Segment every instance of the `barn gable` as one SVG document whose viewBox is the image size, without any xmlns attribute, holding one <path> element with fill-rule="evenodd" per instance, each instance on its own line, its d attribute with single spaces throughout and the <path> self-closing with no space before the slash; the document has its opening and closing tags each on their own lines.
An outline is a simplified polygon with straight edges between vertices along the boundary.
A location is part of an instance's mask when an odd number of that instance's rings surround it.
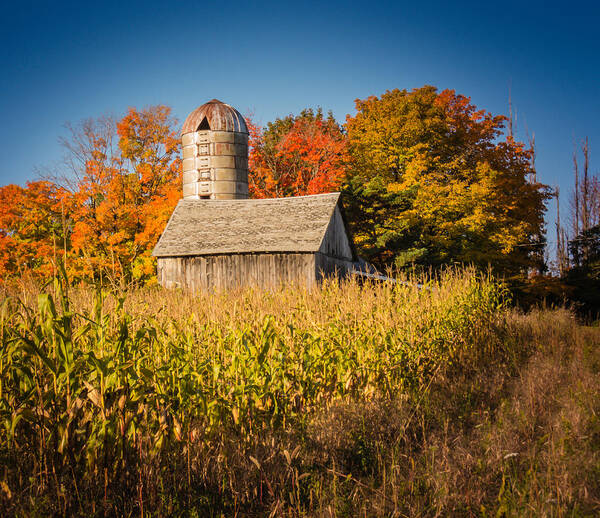
<svg viewBox="0 0 600 518">
<path fill-rule="evenodd" d="M 356 256 L 353 244 L 349 234 L 347 228 L 341 209 L 339 202 L 335 208 L 320 247 L 319 252 L 330 257 L 347 260 L 355 260 Z"/>
<path fill-rule="evenodd" d="M 240 200 L 180 200 L 153 252 L 154 257 L 178 257 L 227 254 L 292 252 L 297 253 L 321 253 L 325 255 L 352 261 L 356 257 L 339 206 L 340 193 L 272 199 Z"/>
</svg>

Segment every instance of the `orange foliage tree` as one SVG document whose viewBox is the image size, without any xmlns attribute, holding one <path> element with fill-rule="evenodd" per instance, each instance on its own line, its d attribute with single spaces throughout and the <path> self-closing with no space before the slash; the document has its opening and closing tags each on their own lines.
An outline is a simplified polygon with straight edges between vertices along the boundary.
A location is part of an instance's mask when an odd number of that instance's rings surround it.
<svg viewBox="0 0 600 518">
<path fill-rule="evenodd" d="M 346 174 L 347 152 L 346 139 L 342 129 L 331 114 L 325 118 L 320 107 L 316 112 L 311 109 L 304 110 L 297 116 L 291 115 L 268 124 L 264 131 L 249 121 L 250 142 L 249 173 L 249 189 L 251 197 L 258 198 L 296 196 L 329 192 L 338 190 Z"/>
<path fill-rule="evenodd" d="M 89 134 L 92 151 L 85 164 L 85 172 L 74 195 L 74 223 L 72 239 L 73 251 L 77 258 L 77 276 L 94 277 L 101 274 L 106 275 L 113 280 L 119 279 L 125 281 L 149 279 L 154 273 L 154 264 L 151 257 L 151 251 L 180 195 L 180 176 L 179 139 L 174 127 L 176 122 L 170 115 L 170 107 L 156 106 L 139 111 L 132 108 L 123 119 L 116 124 L 115 130 L 118 137 L 118 148 L 116 152 L 106 135 Z"/>
<path fill-rule="evenodd" d="M 69 210 L 71 201 L 69 192 L 48 181 L 28 182 L 25 188 L 12 184 L 0 188 L 0 278 L 3 279 L 17 274 L 21 276 L 34 273 L 44 277 L 53 275 L 56 256 L 64 257 L 69 246 L 68 227 L 70 223 Z"/>
<path fill-rule="evenodd" d="M 179 138 L 168 106 L 155 106 L 140 110 L 132 109 L 118 122 L 106 117 L 93 121 L 87 121 L 76 127 L 69 127 L 72 136 L 63 143 L 68 152 L 66 163 L 70 166 L 69 174 L 50 181 L 31 182 L 24 188 L 13 185 L 0 188 L 0 274 L 2 279 L 28 272 L 41 276 L 51 275 L 58 259 L 63 260 L 70 278 L 85 280 L 106 280 L 123 283 L 145 281 L 154 277 L 155 265 L 150 254 L 180 196 L 180 177 Z"/>
</svg>

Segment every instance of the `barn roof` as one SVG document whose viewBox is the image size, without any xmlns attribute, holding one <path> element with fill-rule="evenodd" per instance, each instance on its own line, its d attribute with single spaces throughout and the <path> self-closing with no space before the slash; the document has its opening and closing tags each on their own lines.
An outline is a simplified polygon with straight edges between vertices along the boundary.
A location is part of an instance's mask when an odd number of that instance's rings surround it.
<svg viewBox="0 0 600 518">
<path fill-rule="evenodd" d="M 318 252 L 340 197 L 340 192 L 316 195 L 271 199 L 218 200 L 180 200 L 154 250 L 153 255 L 158 257 L 204 255 L 233 253 L 278 252 Z"/>
</svg>

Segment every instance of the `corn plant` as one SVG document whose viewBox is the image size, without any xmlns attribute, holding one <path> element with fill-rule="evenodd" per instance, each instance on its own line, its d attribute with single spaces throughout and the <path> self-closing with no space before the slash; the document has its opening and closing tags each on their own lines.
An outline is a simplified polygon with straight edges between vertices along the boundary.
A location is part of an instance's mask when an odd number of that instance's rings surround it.
<svg viewBox="0 0 600 518">
<path fill-rule="evenodd" d="M 235 490 L 235 474 L 225 468 L 235 462 L 224 446 L 226 437 L 234 437 L 245 458 L 261 468 L 256 446 L 292 428 L 301 434 L 309 417 L 337 401 L 365 401 L 375 397 L 393 399 L 403 392 L 424 390 L 437 371 L 471 355 L 481 354 L 479 338 L 500 323 L 506 299 L 503 289 L 494 280 L 468 272 L 451 272 L 441 278 L 421 280 L 427 289 L 419 289 L 413 284 L 366 284 L 328 282 L 312 293 L 292 287 L 269 293 L 247 290 L 234 293 L 197 295 L 143 290 L 124 294 L 68 289 L 65 279 L 40 290 L 35 305 L 30 297 L 16 297 L 6 292 L 0 311 L 0 452 L 4 467 L 0 477 L 11 497 L 4 498 L 3 508 L 9 509 L 16 495 L 43 496 L 42 510 L 63 513 L 110 513 L 125 508 L 139 512 L 153 508 L 170 509 L 162 500 L 175 488 L 189 499 L 198 494 L 219 494 L 218 499 L 251 502 L 254 495 Z M 301 491 L 298 467 L 292 463 L 294 449 L 283 449 L 281 454 L 297 500 Z M 260 484 L 270 485 L 259 468 Z M 203 460 L 199 452 L 214 458 L 212 463 Z"/>
</svg>

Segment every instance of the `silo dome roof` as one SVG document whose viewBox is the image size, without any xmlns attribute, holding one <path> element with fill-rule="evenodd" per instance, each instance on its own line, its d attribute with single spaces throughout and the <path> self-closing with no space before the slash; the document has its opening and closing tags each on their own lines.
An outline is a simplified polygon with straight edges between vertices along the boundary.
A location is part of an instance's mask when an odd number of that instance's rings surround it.
<svg viewBox="0 0 600 518">
<path fill-rule="evenodd" d="M 235 108 L 216 99 L 214 99 L 193 110 L 185 121 L 183 125 L 181 133 L 184 134 L 194 132 L 200 129 L 208 129 L 216 131 L 224 131 L 239 132 L 248 134 L 248 130 L 244 118 Z"/>
</svg>

